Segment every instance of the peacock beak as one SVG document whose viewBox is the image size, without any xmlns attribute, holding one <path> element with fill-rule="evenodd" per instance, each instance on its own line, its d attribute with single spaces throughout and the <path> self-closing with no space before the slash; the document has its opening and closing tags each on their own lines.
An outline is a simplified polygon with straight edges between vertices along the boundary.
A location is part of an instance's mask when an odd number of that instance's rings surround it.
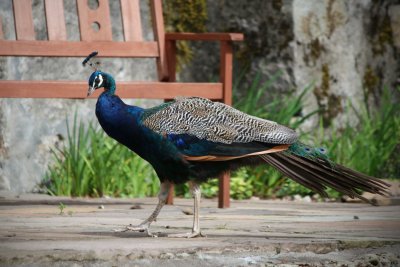
<svg viewBox="0 0 400 267">
<path fill-rule="evenodd" d="M 89 86 L 87 94 L 87 98 L 88 97 L 95 91 L 95 88 L 91 86 Z"/>
</svg>

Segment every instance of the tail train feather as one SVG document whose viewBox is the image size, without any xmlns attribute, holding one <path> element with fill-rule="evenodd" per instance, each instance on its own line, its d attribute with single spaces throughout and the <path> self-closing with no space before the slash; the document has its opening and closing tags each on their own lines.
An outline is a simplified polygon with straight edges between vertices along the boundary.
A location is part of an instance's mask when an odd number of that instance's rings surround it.
<svg viewBox="0 0 400 267">
<path fill-rule="evenodd" d="M 276 153 L 259 155 L 263 160 L 277 169 L 287 176 L 295 181 L 327 198 L 325 190 L 329 187 L 337 191 L 347 195 L 352 198 L 358 198 L 373 204 L 373 203 L 361 195 L 363 191 L 381 195 L 388 195 L 387 189 L 390 185 L 377 178 L 366 175 L 337 164 L 333 164 L 327 157 L 321 157 L 317 156 L 313 157 L 304 156 L 289 152 L 280 152 Z"/>
</svg>

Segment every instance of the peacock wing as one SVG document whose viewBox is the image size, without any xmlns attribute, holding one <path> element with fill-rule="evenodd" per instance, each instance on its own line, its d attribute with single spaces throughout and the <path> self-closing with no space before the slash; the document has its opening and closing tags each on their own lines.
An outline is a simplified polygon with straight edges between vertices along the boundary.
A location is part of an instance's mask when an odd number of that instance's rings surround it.
<svg viewBox="0 0 400 267">
<path fill-rule="evenodd" d="M 258 142 L 270 144 L 292 144 L 297 140 L 298 136 L 296 132 L 291 129 L 271 121 L 251 116 L 222 103 L 218 102 L 214 102 L 207 99 L 195 97 L 176 99 L 172 102 L 164 104 L 155 108 L 146 110 L 143 116 L 143 124 L 148 128 L 161 135 L 173 134 L 175 135 L 184 134 L 194 136 L 199 139 L 222 144 L 243 143 Z"/>
</svg>

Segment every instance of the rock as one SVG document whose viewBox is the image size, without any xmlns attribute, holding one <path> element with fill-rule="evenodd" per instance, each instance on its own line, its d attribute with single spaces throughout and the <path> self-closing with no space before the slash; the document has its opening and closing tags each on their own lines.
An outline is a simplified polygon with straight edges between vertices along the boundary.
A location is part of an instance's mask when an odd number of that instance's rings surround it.
<svg viewBox="0 0 400 267">
<path fill-rule="evenodd" d="M 299 195 L 297 194 L 292 197 L 293 201 L 298 201 L 296 202 L 302 201 L 302 197 Z"/>
<path fill-rule="evenodd" d="M 302 201 L 307 203 L 311 203 L 312 201 L 311 197 L 310 196 L 307 196 L 303 197 Z"/>
<path fill-rule="evenodd" d="M 104 209 L 105 208 L 104 205 L 100 205 L 99 207 L 98 205 L 98 209 Z"/>
<path fill-rule="evenodd" d="M 357 198 L 352 198 L 346 195 L 345 195 L 341 197 L 341 201 L 343 202 L 352 203 L 362 203 L 363 201 Z"/>
<path fill-rule="evenodd" d="M 400 48 L 400 5 L 394 5 L 389 9 L 389 13 L 391 24 L 391 28 L 393 32 L 393 40 L 395 45 L 399 50 Z"/>
<path fill-rule="evenodd" d="M 390 184 L 390 186 L 388 190 L 388 197 L 370 193 L 366 192 L 364 192 L 362 196 L 371 201 L 375 204 L 384 206 L 391 205 L 400 205 L 400 182 L 398 181 L 385 180 L 386 183 Z"/>
<path fill-rule="evenodd" d="M 181 212 L 182 211 L 185 215 L 193 215 L 194 214 L 192 209 L 190 208 L 182 208 Z"/>
<path fill-rule="evenodd" d="M 390 185 L 389 190 L 389 195 L 395 197 L 400 197 L 400 183 L 399 181 L 385 180 L 384 181 Z"/>
</svg>

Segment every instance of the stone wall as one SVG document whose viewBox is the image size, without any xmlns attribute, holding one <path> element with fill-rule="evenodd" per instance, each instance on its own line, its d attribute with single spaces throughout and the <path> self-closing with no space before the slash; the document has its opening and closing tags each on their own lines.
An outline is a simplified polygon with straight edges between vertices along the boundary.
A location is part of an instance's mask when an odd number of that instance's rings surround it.
<svg viewBox="0 0 400 267">
<path fill-rule="evenodd" d="M 383 0 L 379 1 L 365 0 L 348 1 L 344 0 L 275 0 L 269 1 L 211 0 L 207 2 L 208 10 L 207 31 L 244 32 L 245 41 L 236 45 L 235 66 L 236 75 L 245 68 L 249 69 L 245 78 L 249 84 L 260 72 L 267 79 L 278 71 L 282 72 L 281 77 L 272 85 L 271 92 L 266 92 L 266 102 L 273 91 L 286 92 L 295 90 L 300 92 L 310 84 L 314 85 L 303 104 L 303 115 L 320 108 L 324 126 L 335 124 L 341 125 L 345 121 L 349 120 L 356 124 L 356 116 L 350 117 L 342 115 L 350 99 L 356 110 L 365 99 L 371 106 L 377 106 L 384 87 L 392 89 L 396 100 L 399 100 L 399 93 L 394 89 L 399 83 L 400 70 L 399 19 L 400 2 L 396 0 Z M 180 77 L 185 80 L 199 80 L 216 79 L 218 72 L 218 56 L 211 58 L 210 50 L 218 51 L 218 45 L 208 43 L 195 46 L 197 50 L 193 64 L 185 68 Z M 319 116 L 315 116 L 304 126 L 307 128 L 314 127 L 319 120 Z"/>
<path fill-rule="evenodd" d="M 400 61 L 399 46 L 395 43 L 398 38 L 393 31 L 400 28 L 399 19 L 399 1 L 347 1 L 343 0 L 309 1 L 293 0 L 294 33 L 295 37 L 293 44 L 294 57 L 293 71 L 297 88 L 302 88 L 311 82 L 315 82 L 315 86 L 306 99 L 303 110 L 307 113 L 318 108 L 322 109 L 321 117 L 325 126 L 333 124 L 340 125 L 348 120 L 357 122 L 355 116 L 351 117 L 342 115 L 350 100 L 355 109 L 359 111 L 359 105 L 365 102 L 372 106 L 379 104 L 380 96 L 385 85 L 394 90 L 400 76 Z M 318 121 L 317 115 L 308 124 L 315 125 Z"/>
</svg>

